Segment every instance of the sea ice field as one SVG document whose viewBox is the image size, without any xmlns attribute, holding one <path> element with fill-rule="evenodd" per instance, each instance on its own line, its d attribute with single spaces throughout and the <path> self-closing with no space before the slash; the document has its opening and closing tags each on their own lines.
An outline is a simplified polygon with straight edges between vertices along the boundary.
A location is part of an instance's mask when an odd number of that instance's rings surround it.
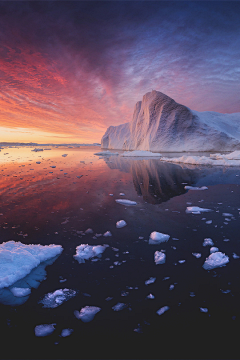
<svg viewBox="0 0 240 360">
<path fill-rule="evenodd" d="M 145 157 L 143 153 L 126 157 L 121 150 L 104 151 L 98 146 L 46 146 L 37 148 L 29 146 L 9 147 L 3 146 L 0 152 L 0 302 L 1 357 L 8 359 L 106 359 L 239 358 L 240 296 L 240 166 L 235 162 L 228 165 L 229 153 L 213 155 L 209 153 L 181 154 L 176 153 Z M 226 159 L 217 165 L 213 165 L 214 159 Z"/>
</svg>

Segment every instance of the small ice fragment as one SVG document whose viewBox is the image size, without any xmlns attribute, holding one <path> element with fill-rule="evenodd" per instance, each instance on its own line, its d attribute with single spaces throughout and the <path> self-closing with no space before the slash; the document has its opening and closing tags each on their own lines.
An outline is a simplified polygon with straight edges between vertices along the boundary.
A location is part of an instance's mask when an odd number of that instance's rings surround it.
<svg viewBox="0 0 240 360">
<path fill-rule="evenodd" d="M 86 244 L 82 244 L 76 247 L 76 254 L 72 256 L 80 263 L 85 263 L 85 260 L 89 260 L 89 259 L 97 256 L 100 257 L 101 255 L 105 250 L 108 245 L 99 245 L 93 246 Z"/>
<path fill-rule="evenodd" d="M 41 162 L 39 161 L 37 162 L 35 163 L 37 164 L 41 164 Z"/>
<path fill-rule="evenodd" d="M 121 228 L 126 226 L 128 224 L 123 220 L 121 220 L 117 222 L 116 225 L 117 228 Z"/>
<path fill-rule="evenodd" d="M 138 325 L 139 326 L 132 331 L 139 333 L 142 333 L 142 329 L 139 323 Z"/>
<path fill-rule="evenodd" d="M 234 254 L 232 255 L 234 259 L 238 259 L 240 256 L 239 257 L 236 253 L 232 253 Z"/>
<path fill-rule="evenodd" d="M 29 288 L 24 288 L 12 287 L 14 288 L 10 288 L 10 289 L 14 296 L 19 297 L 23 297 L 29 295 L 31 293 L 31 289 Z"/>
<path fill-rule="evenodd" d="M 124 303 L 119 303 L 121 302 L 118 303 L 111 308 L 115 311 L 120 311 L 127 307 L 128 306 Z"/>
<path fill-rule="evenodd" d="M 112 250 L 116 252 L 120 251 L 118 250 L 120 249 L 112 247 Z"/>
<path fill-rule="evenodd" d="M 203 268 L 206 270 L 210 270 L 215 268 L 217 267 L 221 267 L 226 265 L 229 261 L 229 257 L 224 254 L 225 253 L 219 252 L 215 252 L 211 254 L 210 254 L 208 258 L 206 258 L 204 265 L 203 263 Z"/>
<path fill-rule="evenodd" d="M 220 250 L 216 247 L 211 247 L 210 250 L 210 254 L 216 252 L 217 252 Z"/>
<path fill-rule="evenodd" d="M 221 289 L 220 289 L 222 293 L 226 294 L 231 292 L 231 290 L 225 290 L 225 291 Z"/>
<path fill-rule="evenodd" d="M 90 228 L 88 228 L 85 232 L 85 234 L 88 234 L 93 233 L 93 230 Z"/>
<path fill-rule="evenodd" d="M 64 302 L 68 300 L 76 295 L 76 291 L 69 289 L 71 290 L 64 288 L 66 289 L 59 289 L 51 293 L 46 294 L 43 299 L 38 302 L 43 304 L 43 308 L 55 308 L 59 306 Z"/>
<path fill-rule="evenodd" d="M 230 213 L 222 213 L 222 216 L 226 217 L 230 217 L 234 215 Z"/>
<path fill-rule="evenodd" d="M 123 205 L 129 206 L 133 205 L 137 205 L 138 204 L 134 201 L 129 200 L 125 199 L 115 199 L 116 202 Z"/>
<path fill-rule="evenodd" d="M 145 281 L 145 285 L 148 285 L 155 282 L 156 278 L 154 277 L 150 277 L 149 279 Z"/>
<path fill-rule="evenodd" d="M 56 168 L 56 166 L 49 166 L 52 168 Z"/>
<path fill-rule="evenodd" d="M 200 307 L 200 311 L 206 313 L 209 311 L 207 310 L 209 309 L 205 308 Z"/>
<path fill-rule="evenodd" d="M 187 213 L 200 214 L 202 212 L 208 212 L 213 210 L 210 209 L 202 208 L 195 206 L 191 207 L 187 207 L 186 212 Z"/>
<path fill-rule="evenodd" d="M 205 186 L 200 187 L 186 186 L 185 185 L 184 189 L 189 190 L 205 190 L 209 188 Z"/>
<path fill-rule="evenodd" d="M 123 193 L 119 193 L 120 196 L 125 196 L 125 194 Z"/>
<path fill-rule="evenodd" d="M 66 329 L 63 329 L 60 336 L 63 337 L 65 337 L 70 336 L 73 331 L 73 329 L 68 329 L 70 328 Z"/>
<path fill-rule="evenodd" d="M 170 237 L 170 235 L 165 234 L 158 232 L 155 231 L 151 233 L 149 239 L 149 244 L 157 244 L 163 242 L 168 241 Z"/>
<path fill-rule="evenodd" d="M 161 280 L 164 281 L 170 279 L 170 277 L 165 277 Z"/>
<path fill-rule="evenodd" d="M 144 237 L 140 236 L 139 237 L 140 240 L 144 239 Z"/>
<path fill-rule="evenodd" d="M 79 311 L 81 312 L 75 311 L 74 310 L 74 315 L 79 319 L 80 319 L 84 322 L 88 322 L 92 321 L 95 316 L 101 309 L 100 307 L 92 306 L 85 306 Z"/>
<path fill-rule="evenodd" d="M 206 220 L 206 224 L 211 224 L 212 222 L 212 220 L 208 220 L 207 222 Z"/>
<path fill-rule="evenodd" d="M 104 300 L 109 301 L 113 299 L 113 297 L 108 297 Z"/>
<path fill-rule="evenodd" d="M 223 241 L 227 242 L 231 241 L 229 239 L 224 239 Z"/>
<path fill-rule="evenodd" d="M 69 154 L 63 154 L 62 157 L 65 157 Z"/>
<path fill-rule="evenodd" d="M 113 194 L 109 194 L 109 196 L 113 196 Z"/>
<path fill-rule="evenodd" d="M 42 337 L 45 336 L 49 335 L 55 330 L 54 325 L 57 325 L 55 324 L 41 324 L 43 325 L 39 325 L 35 327 L 35 335 L 38 336 Z"/>
<path fill-rule="evenodd" d="M 168 310 L 169 310 L 169 307 L 168 306 L 164 306 L 160 308 L 157 312 L 158 315 L 161 315 Z"/>
<path fill-rule="evenodd" d="M 200 258 L 201 257 L 201 253 L 193 253 L 191 254 L 197 258 Z"/>
<path fill-rule="evenodd" d="M 121 291 L 121 296 L 125 296 L 124 297 L 129 295 L 129 292 L 125 291 Z"/>
<path fill-rule="evenodd" d="M 172 240 L 175 240 L 176 241 L 180 239 L 176 238 L 172 238 Z"/>
<path fill-rule="evenodd" d="M 195 295 L 195 293 L 194 292 L 190 292 L 190 297 L 194 297 Z"/>
<path fill-rule="evenodd" d="M 203 244 L 202 244 L 204 247 L 210 245 L 208 246 L 213 246 L 214 244 L 211 238 L 205 238 Z"/>
<path fill-rule="evenodd" d="M 182 263 L 183 263 L 187 260 L 180 260 L 177 262 Z"/>
<path fill-rule="evenodd" d="M 97 236 L 97 238 L 102 236 L 102 234 L 100 234 L 96 233 L 95 236 L 96 238 Z"/>
<path fill-rule="evenodd" d="M 87 297 L 91 297 L 91 295 L 87 293 L 83 293 L 81 294 Z"/>
<path fill-rule="evenodd" d="M 206 218 L 202 218 L 201 220 L 206 220 Z"/>
<path fill-rule="evenodd" d="M 154 295 L 150 293 L 146 298 L 150 299 L 154 299 L 156 297 Z"/>
<path fill-rule="evenodd" d="M 173 284 L 169 286 L 169 290 L 173 290 L 174 289 L 174 285 Z"/>
<path fill-rule="evenodd" d="M 159 251 L 155 251 L 154 256 L 154 260 L 156 265 L 160 264 L 164 264 L 166 260 L 166 256 L 163 252 Z"/>
</svg>

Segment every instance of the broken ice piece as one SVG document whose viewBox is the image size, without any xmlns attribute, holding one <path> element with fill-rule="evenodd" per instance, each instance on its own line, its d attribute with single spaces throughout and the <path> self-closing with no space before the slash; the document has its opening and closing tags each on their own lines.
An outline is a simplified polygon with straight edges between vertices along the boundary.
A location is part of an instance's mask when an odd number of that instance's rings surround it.
<svg viewBox="0 0 240 360">
<path fill-rule="evenodd" d="M 125 196 L 125 194 L 123 193 L 119 193 L 120 196 Z"/>
<path fill-rule="evenodd" d="M 70 328 L 66 329 L 63 329 L 60 336 L 63 337 L 65 337 L 70 336 L 73 331 L 73 329 L 68 329 Z"/>
<path fill-rule="evenodd" d="M 169 307 L 168 306 L 164 306 L 160 308 L 157 312 L 158 315 L 161 315 L 168 310 L 169 310 Z"/>
<path fill-rule="evenodd" d="M 104 300 L 109 301 L 113 299 L 113 297 L 108 297 Z"/>
<path fill-rule="evenodd" d="M 43 308 L 55 308 L 59 306 L 64 302 L 68 300 L 76 295 L 76 291 L 69 289 L 64 288 L 66 289 L 59 289 L 51 293 L 46 294 L 43 299 L 38 302 L 43 304 Z"/>
<path fill-rule="evenodd" d="M 95 316 L 101 309 L 100 307 L 92 306 L 85 306 L 79 311 L 81 312 L 75 311 L 74 312 L 74 316 L 75 314 L 76 318 L 80 319 L 84 322 L 88 322 L 92 321 Z"/>
<path fill-rule="evenodd" d="M 227 217 L 232 217 L 234 215 L 230 213 L 222 213 L 222 216 Z"/>
<path fill-rule="evenodd" d="M 128 306 L 124 303 L 119 303 L 121 302 L 118 303 L 111 308 L 115 311 L 120 311 L 127 307 Z"/>
<path fill-rule="evenodd" d="M 210 254 L 216 252 L 217 252 L 220 250 L 216 247 L 211 247 L 210 250 Z"/>
<path fill-rule="evenodd" d="M 200 214 L 202 212 L 208 212 L 213 210 L 210 209 L 202 208 L 195 206 L 191 207 L 187 207 L 186 212 L 187 213 Z"/>
<path fill-rule="evenodd" d="M 156 265 L 160 264 L 164 264 L 166 260 L 166 256 L 163 252 L 159 251 L 156 251 L 154 254 L 154 260 Z"/>
<path fill-rule="evenodd" d="M 129 206 L 133 205 L 137 205 L 138 204 L 134 201 L 129 200 L 125 199 L 115 199 L 116 202 L 123 205 Z"/>
<path fill-rule="evenodd" d="M 203 308 L 201 307 L 199 308 L 201 312 L 207 313 L 208 311 L 208 309 L 207 308 Z"/>
<path fill-rule="evenodd" d="M 125 296 L 124 297 L 129 295 L 129 292 L 123 291 L 121 291 L 121 296 Z"/>
<path fill-rule="evenodd" d="M 205 263 L 204 261 L 203 267 L 205 270 L 209 270 L 213 269 L 217 267 L 221 267 L 226 265 L 229 261 L 229 257 L 224 254 L 225 253 L 219 252 L 215 252 L 211 254 L 210 254 L 208 258 L 206 258 Z"/>
<path fill-rule="evenodd" d="M 19 297 L 23 297 L 29 295 L 31 293 L 31 289 L 30 288 L 12 287 L 14 288 L 10 288 L 10 289 L 14 296 Z"/>
<path fill-rule="evenodd" d="M 174 285 L 173 284 L 169 286 L 169 290 L 173 290 L 174 289 Z"/>
<path fill-rule="evenodd" d="M 117 222 L 116 225 L 117 228 L 121 228 L 126 226 L 128 224 L 123 220 L 121 220 Z"/>
<path fill-rule="evenodd" d="M 111 232 L 109 231 L 105 232 L 103 235 L 104 237 L 108 237 L 112 236 Z"/>
<path fill-rule="evenodd" d="M 93 230 L 90 228 L 89 228 L 84 232 L 87 234 L 93 233 Z"/>
<path fill-rule="evenodd" d="M 49 335 L 55 330 L 54 325 L 57 325 L 55 324 L 41 324 L 43 325 L 39 325 L 35 327 L 35 335 L 39 337 L 41 337 Z"/>
<path fill-rule="evenodd" d="M 76 254 L 72 256 L 80 263 L 84 263 L 86 262 L 84 261 L 97 256 L 100 257 L 101 257 L 101 255 L 105 250 L 108 246 L 109 245 L 99 245 L 93 246 L 86 244 L 82 244 L 76 247 Z"/>
<path fill-rule="evenodd" d="M 190 297 L 194 297 L 195 295 L 195 293 L 194 292 L 190 292 Z"/>
<path fill-rule="evenodd" d="M 204 223 L 208 224 L 211 224 L 212 222 L 212 220 L 209 220 Z"/>
<path fill-rule="evenodd" d="M 201 253 L 193 253 L 191 254 L 197 258 L 200 258 L 201 257 Z"/>
<path fill-rule="evenodd" d="M 170 235 L 165 234 L 158 232 L 155 231 L 151 233 L 149 239 L 149 244 L 157 244 L 163 242 L 168 241 L 170 237 Z"/>
<path fill-rule="evenodd" d="M 69 154 L 63 154 L 62 157 L 65 157 Z"/>
<path fill-rule="evenodd" d="M 213 246 L 214 244 L 211 238 L 205 238 L 203 244 L 202 244 L 204 247 L 210 245 L 208 246 Z"/>
<path fill-rule="evenodd" d="M 145 281 L 145 285 L 148 285 L 155 282 L 156 278 L 154 277 L 150 277 L 149 279 Z"/>
<path fill-rule="evenodd" d="M 154 295 L 150 293 L 146 298 L 150 299 L 154 299 L 156 297 Z"/>
<path fill-rule="evenodd" d="M 141 328 L 140 324 L 137 325 L 139 326 L 132 331 L 139 333 L 142 333 L 142 326 Z"/>
<path fill-rule="evenodd" d="M 225 290 L 225 291 L 221 289 L 220 289 L 222 293 L 226 294 L 231 292 L 231 290 Z"/>
<path fill-rule="evenodd" d="M 238 259 L 239 257 L 236 253 L 232 253 L 234 254 L 232 255 L 234 259 Z"/>
<path fill-rule="evenodd" d="M 185 186 L 184 189 L 189 190 L 204 190 L 209 189 L 205 186 L 199 187 L 188 186 Z"/>
<path fill-rule="evenodd" d="M 187 260 L 180 260 L 177 262 L 182 263 L 183 263 Z"/>
</svg>

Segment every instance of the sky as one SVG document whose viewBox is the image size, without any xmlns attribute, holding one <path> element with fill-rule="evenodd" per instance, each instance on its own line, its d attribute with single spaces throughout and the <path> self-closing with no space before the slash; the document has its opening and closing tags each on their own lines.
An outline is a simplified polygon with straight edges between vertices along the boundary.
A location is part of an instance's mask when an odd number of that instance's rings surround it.
<svg viewBox="0 0 240 360">
<path fill-rule="evenodd" d="M 240 2 L 235 1 L 30 1 L 0 1 L 0 141 L 52 143 L 92 143 L 100 141 L 108 126 L 117 125 L 131 121 L 135 102 L 142 100 L 143 95 L 153 89 L 168 95 L 177 102 L 197 111 L 215 111 L 225 113 L 240 112 Z"/>
</svg>

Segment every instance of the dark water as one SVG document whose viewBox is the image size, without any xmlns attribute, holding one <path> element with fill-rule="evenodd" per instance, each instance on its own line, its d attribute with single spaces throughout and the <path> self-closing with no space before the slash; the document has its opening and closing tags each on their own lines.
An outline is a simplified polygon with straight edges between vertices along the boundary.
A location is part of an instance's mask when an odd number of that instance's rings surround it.
<svg viewBox="0 0 240 360">
<path fill-rule="evenodd" d="M 63 246 L 64 252 L 50 265 L 45 264 L 46 279 L 33 289 L 27 301 L 20 305 L 6 305 L 7 299 L 0 304 L 1 358 L 95 358 L 99 359 L 112 358 L 238 358 L 238 338 L 240 322 L 240 303 L 239 282 L 240 258 L 234 259 L 233 253 L 240 255 L 239 220 L 240 205 L 239 168 L 207 167 L 197 167 L 164 163 L 156 159 L 132 160 L 116 156 L 102 159 L 93 155 L 99 148 L 57 149 L 35 153 L 28 148 L 2 150 L 0 168 L 0 236 L 1 242 L 11 240 L 20 241 L 25 244 L 57 244 Z M 211 238 L 220 251 L 229 256 L 229 262 L 226 266 L 207 271 L 201 267 L 209 253 L 209 246 L 202 247 L 204 238 Z M 109 245 L 98 262 L 89 260 L 80 265 L 73 257 L 79 244 L 99 245 L 104 243 Z M 77 295 L 56 308 L 44 308 L 39 302 L 46 293 L 65 288 L 75 290 Z M 73 312 L 87 305 L 101 307 L 100 311 L 91 322 L 85 323 L 75 317 Z M 152 230 L 171 235 L 169 241 L 158 245 L 148 245 L 148 239 Z M 36 337 L 34 331 L 35 325 L 56 323 L 55 332 L 45 337 Z M 187 206 L 197 206 L 211 209 L 211 212 L 194 215 L 185 212 Z M 165 250 L 166 263 L 161 265 L 154 264 L 154 254 L 156 250 Z M 114 202 L 118 197 L 136 201 L 137 205 L 127 207 Z M 185 191 L 184 185 L 209 186 L 207 191 Z M 69 337 L 60 337 L 61 331 L 67 328 L 74 329 Z M 117 312 L 111 308 L 119 302 L 126 304 L 124 309 Z M 128 223 L 126 227 L 117 230 L 116 222 L 122 219 Z M 170 309 L 160 316 L 155 312 L 165 305 Z M 112 237 L 94 236 L 111 230 Z M 145 285 L 150 276 L 157 278 L 153 284 Z M 92 234 L 81 235 L 88 228 L 94 229 Z M 199 259 L 193 256 L 193 252 L 202 254 Z M 154 299 L 146 298 L 150 293 L 154 295 Z M 207 308 L 208 312 L 201 312 L 199 308 Z M 222 216 L 228 212 L 233 216 Z M 68 156 L 62 157 L 65 152 Z"/>
</svg>

